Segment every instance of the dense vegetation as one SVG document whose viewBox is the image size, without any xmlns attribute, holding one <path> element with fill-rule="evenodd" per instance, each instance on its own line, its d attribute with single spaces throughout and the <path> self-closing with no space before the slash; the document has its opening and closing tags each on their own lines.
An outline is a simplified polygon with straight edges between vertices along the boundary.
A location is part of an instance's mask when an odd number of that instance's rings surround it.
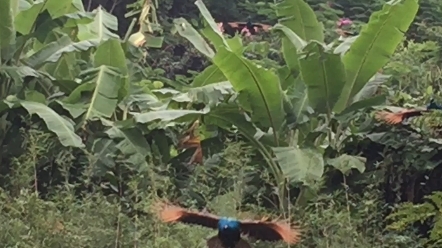
<svg viewBox="0 0 442 248">
<path fill-rule="evenodd" d="M 295 247 L 440 247 L 442 243 L 442 189 L 441 114 L 436 112 L 411 119 L 404 124 L 393 126 L 380 123 L 373 118 L 373 113 L 380 108 L 423 106 L 433 99 L 442 103 L 441 88 L 442 2 L 434 0 L 357 1 L 289 0 L 275 1 L 237 0 L 170 0 L 160 1 L 0 0 L 0 228 L 0 242 L 5 247 L 149 247 L 173 248 L 205 247 L 205 240 L 215 232 L 199 227 L 161 224 L 152 213 L 151 204 L 159 199 L 165 199 L 188 208 L 205 209 L 218 214 L 244 218 L 279 217 L 289 219 L 303 228 L 303 242 Z M 272 24 L 272 30 L 249 37 L 222 35 L 214 21 L 248 21 Z M 336 21 L 342 17 L 352 18 L 358 36 L 337 42 Z M 254 242 L 255 247 L 286 247 L 286 245 Z"/>
</svg>

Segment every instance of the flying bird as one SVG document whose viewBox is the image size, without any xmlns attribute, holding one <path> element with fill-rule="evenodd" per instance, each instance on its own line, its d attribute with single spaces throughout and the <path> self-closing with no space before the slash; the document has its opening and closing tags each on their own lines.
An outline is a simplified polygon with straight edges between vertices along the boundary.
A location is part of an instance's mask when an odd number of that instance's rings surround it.
<svg viewBox="0 0 442 248">
<path fill-rule="evenodd" d="M 263 220 L 259 221 L 245 220 L 239 220 L 231 218 L 219 217 L 213 214 L 191 211 L 175 206 L 159 203 L 156 211 L 160 219 L 164 222 L 169 223 L 180 222 L 182 223 L 198 225 L 218 230 L 218 234 L 207 240 L 207 248 L 251 248 L 251 246 L 248 242 L 241 238 L 241 234 L 249 236 L 262 241 L 277 241 L 282 240 L 289 244 L 297 244 L 300 240 L 300 233 L 298 227 L 294 227 L 282 222 L 274 222 Z"/>
<path fill-rule="evenodd" d="M 223 33 L 233 36 L 237 33 L 240 33 L 241 35 L 250 36 L 257 34 L 255 33 L 263 32 L 267 32 L 273 27 L 270 25 L 258 23 L 252 23 L 250 20 L 246 22 L 223 22 L 217 23 L 219 30 Z"/>
<path fill-rule="evenodd" d="M 442 106 L 436 103 L 434 99 L 431 99 L 429 104 L 425 107 L 421 108 L 412 108 L 414 109 L 400 108 L 399 109 L 393 112 L 385 111 L 380 111 L 375 114 L 375 119 L 379 120 L 377 121 L 382 121 L 388 124 L 393 125 L 399 124 L 403 122 L 405 120 L 412 117 L 420 116 L 427 112 L 429 112 L 435 110 L 442 110 Z"/>
</svg>

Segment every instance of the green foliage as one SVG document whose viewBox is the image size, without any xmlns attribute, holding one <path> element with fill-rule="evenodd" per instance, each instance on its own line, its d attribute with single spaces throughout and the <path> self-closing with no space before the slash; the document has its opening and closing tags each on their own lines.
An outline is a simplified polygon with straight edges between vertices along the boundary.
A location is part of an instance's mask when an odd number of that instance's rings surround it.
<svg viewBox="0 0 442 248">
<path fill-rule="evenodd" d="M 288 179 L 290 183 L 298 183 L 300 182 L 304 185 L 310 186 L 315 184 L 314 183 L 321 180 L 324 172 L 324 161 L 321 153 L 314 149 L 302 149 L 291 147 L 277 147 L 272 149 L 284 174 Z M 295 156 L 296 160 L 292 160 Z"/>
<path fill-rule="evenodd" d="M 286 27 L 297 35 L 303 40 L 307 41 L 314 40 L 322 42 L 324 41 L 323 28 L 318 21 L 312 8 L 304 1 L 296 1 L 284 0 L 276 6 L 276 12 L 278 17 L 281 18 L 278 23 Z M 286 37 L 282 37 L 282 53 L 289 69 L 293 73 L 298 70 L 298 61 L 296 56 L 292 55 L 300 46 L 293 46 L 293 38 L 286 33 Z"/>
<path fill-rule="evenodd" d="M 0 49 L 5 49 L 3 48 L 7 47 L 13 43 L 15 39 L 14 31 L 12 23 L 13 23 L 14 17 L 13 9 L 12 0 L 4 0 L 0 3 L 5 7 L 1 10 L 1 15 L 3 16 L 2 20 L 3 22 L 0 27 L 0 31 L 2 34 L 0 41 Z"/>
<path fill-rule="evenodd" d="M 308 98 L 310 106 L 319 113 L 326 113 L 330 114 L 338 101 L 341 95 L 346 84 L 346 73 L 344 65 L 339 54 L 330 53 L 321 43 L 311 42 L 302 49 L 302 55 L 300 54 L 299 60 L 301 76 L 307 88 Z M 321 68 L 323 70 L 317 70 Z"/>
<path fill-rule="evenodd" d="M 302 161 L 302 157 L 320 157 L 321 161 L 332 158 L 316 149 L 314 156 L 305 150 L 295 148 L 298 154 L 293 153 L 290 157 L 276 155 L 278 165 L 274 163 L 270 149 L 290 149 L 295 144 L 301 144 L 307 148 L 311 143 L 324 149 L 331 148 L 339 155 L 347 155 L 351 161 L 358 161 L 359 158 L 343 153 L 338 140 L 346 138 L 344 134 L 349 119 L 334 118 L 335 111 L 347 114 L 379 103 L 383 98 L 370 98 L 374 93 L 367 95 L 364 87 L 375 74 L 387 61 L 380 59 L 385 53 L 392 54 L 404 33 L 395 32 L 397 36 L 393 43 L 386 43 L 385 38 L 377 35 L 386 30 L 402 30 L 409 27 L 419 7 L 414 0 L 403 3 L 387 3 L 384 9 L 374 14 L 362 32 L 351 44 L 354 49 L 336 48 L 341 52 L 335 52 L 331 45 L 323 44 L 323 29 L 317 20 L 312 9 L 301 1 L 285 1 L 278 6 L 278 16 L 283 18 L 275 28 L 281 32 L 286 44 L 286 50 L 283 43 L 282 51 L 288 67 L 275 68 L 277 72 L 285 74 L 279 76 L 280 81 L 272 69 L 265 69 L 242 57 L 242 50 L 233 45 L 218 31 L 211 15 L 201 1 L 195 2 L 208 26 L 200 32 L 215 46 L 216 54 L 212 57 L 211 53 L 205 53 L 212 61 L 214 66 L 209 67 L 203 72 L 208 78 L 203 80 L 201 75 L 198 81 L 214 82 L 212 75 L 220 75 L 214 65 L 221 71 L 238 94 L 236 104 L 250 115 L 252 121 L 265 136 L 267 128 L 271 128 L 267 134 L 267 139 L 256 140 L 256 135 L 249 135 L 250 131 L 242 131 L 257 147 L 266 160 L 278 186 L 278 194 L 281 209 L 287 210 L 285 181 L 310 185 L 313 174 L 316 181 L 323 176 L 325 164 L 321 163 L 314 167 L 299 162 L 292 166 L 284 165 L 289 161 Z M 180 34 L 191 41 L 200 51 L 205 51 L 209 46 L 199 33 L 182 20 L 175 20 L 182 28 Z M 299 126 L 303 122 L 289 122 L 288 116 L 300 117 L 300 113 L 309 107 L 315 114 L 310 117 L 318 120 L 317 127 Z M 322 125 L 331 126 L 333 122 L 341 123 L 337 130 L 325 129 L 312 137 L 313 129 Z M 293 92 L 283 92 L 286 87 L 305 95 L 296 97 L 294 102 L 290 102 Z M 303 132 L 302 137 L 284 134 L 284 130 Z M 399 17 L 402 22 L 387 18 L 396 11 L 402 13 Z M 305 13 L 292 18 L 293 11 Z M 222 118 L 233 123 L 229 115 Z M 362 91 L 363 99 L 359 94 L 355 102 L 353 98 Z M 360 163 L 356 168 L 363 172 Z M 342 168 L 335 162 L 333 167 Z M 298 125 L 293 130 L 289 125 Z M 386 26 L 378 27 L 384 21 Z M 301 109 L 293 107 L 302 105 Z M 359 51 L 370 51 L 363 54 Z M 325 119 L 321 114 L 326 113 Z M 295 140 L 293 145 L 290 140 Z"/>
<path fill-rule="evenodd" d="M 359 92 L 371 77 L 388 62 L 389 58 L 394 52 L 402 40 L 404 33 L 410 26 L 414 19 L 419 6 L 416 0 L 407 0 L 402 2 L 398 1 L 385 4 L 383 9 L 371 15 L 368 24 L 361 29 L 361 33 L 351 46 L 351 48 L 343 57 L 343 63 L 345 64 L 347 72 L 347 83 L 341 97 L 342 101 L 338 105 L 336 109 L 339 113 L 349 104 L 352 97 Z"/>
<path fill-rule="evenodd" d="M 409 226 L 417 222 L 421 222 L 422 223 L 431 218 L 432 228 L 429 235 L 428 239 L 422 241 L 426 247 L 438 247 L 441 245 L 442 235 L 442 217 L 441 213 L 442 203 L 442 192 L 438 191 L 433 193 L 430 195 L 425 197 L 426 202 L 419 204 L 405 203 L 400 205 L 396 211 L 388 216 L 388 219 L 394 221 L 387 227 L 394 230 L 403 230 Z"/>
<path fill-rule="evenodd" d="M 244 218 L 283 217 L 301 225 L 303 233 L 302 247 L 421 247 L 422 243 L 435 245 L 440 238 L 439 193 L 432 194 L 433 205 L 404 203 L 397 214 L 393 214 L 395 230 L 384 231 L 386 206 L 405 201 L 417 202 L 437 188 L 430 185 L 439 179 L 440 151 L 440 113 L 425 114 L 396 127 L 375 124 L 367 111 L 380 104 L 415 106 L 426 104 L 440 90 L 438 2 L 426 1 L 419 6 L 415 0 L 337 2 L 286 0 L 276 3 L 268 1 L 206 1 L 192 1 L 136 2 L 132 7 L 141 11 L 140 30 L 132 32 L 134 22 L 122 39 L 115 33 L 124 18 L 101 7 L 89 12 L 77 1 L 2 1 L 8 7 L 0 13 L 0 130 L 1 222 L 7 232 L 0 234 L 0 242 L 6 246 L 35 247 L 124 247 L 134 246 L 157 247 L 205 247 L 204 241 L 215 231 L 193 226 L 161 224 L 152 214 L 150 206 L 159 196 L 192 208 L 206 207 L 213 213 Z M 226 37 L 218 30 L 215 21 L 229 17 L 228 21 L 246 21 L 248 15 L 254 21 L 278 22 L 270 33 L 257 35 L 248 40 L 240 36 Z M 345 16 L 355 19 L 356 27 L 363 26 L 359 35 L 337 43 L 334 32 L 336 18 Z M 416 231 L 405 227 L 427 218 L 434 218 L 429 238 L 419 238 Z M 202 165 L 194 165 L 192 150 L 183 143 L 190 135 L 186 127 L 199 123 L 191 142 L 203 155 Z M 435 38 L 432 42 L 411 41 L 401 44 L 406 34 Z M 435 25 L 423 30 L 425 18 L 430 18 Z M 253 242 L 254 247 L 269 247 L 268 243 Z M 181 38 L 168 33 L 170 26 Z M 162 40 L 157 35 L 164 36 L 165 46 L 160 50 Z M 288 247 L 276 242 L 272 247 Z"/>
<path fill-rule="evenodd" d="M 170 179 L 152 171 L 144 174 L 134 175 L 126 181 L 128 187 L 121 197 L 115 194 L 105 195 L 106 190 L 121 190 L 108 184 L 97 185 L 91 184 L 92 190 L 88 193 L 84 192 L 80 200 L 75 192 L 79 183 L 90 182 L 92 174 L 86 173 L 78 177 L 82 182 L 70 181 L 73 175 L 70 169 L 77 159 L 70 150 L 54 152 L 57 147 L 57 138 L 47 133 L 32 129 L 21 133 L 28 142 L 25 148 L 27 152 L 12 162 L 7 187 L 1 189 L 0 218 L 2 222 L 1 227 L 9 230 L 0 234 L 0 241 L 6 246 L 35 247 L 82 246 L 119 246 L 123 247 L 135 245 L 153 247 L 204 247 L 204 240 L 216 233 L 212 230 L 180 224 L 172 225 L 160 223 L 152 214 L 150 206 L 157 197 L 154 190 L 165 190 L 173 185 Z M 404 245 L 415 247 L 414 236 L 406 237 L 395 235 L 383 238 L 382 233 L 379 194 L 374 188 L 370 188 L 361 196 L 348 201 L 353 213 L 348 211 L 344 192 L 338 191 L 330 195 L 323 195 L 304 208 L 300 209 L 293 208 L 293 214 L 306 232 L 303 242 L 299 247 L 324 246 L 328 245 L 333 247 L 343 243 L 348 247 L 400 247 Z M 243 204 L 241 198 L 247 195 L 259 199 L 263 191 L 250 184 L 258 176 L 266 183 L 271 181 L 270 176 L 258 169 L 253 161 L 253 148 L 241 142 L 235 142 L 227 145 L 218 163 L 196 168 L 188 186 L 184 188 L 178 200 L 189 207 L 196 207 L 199 201 L 207 202 L 207 206 L 210 211 L 221 215 L 236 216 L 242 218 L 252 218 L 275 214 L 254 204 Z M 65 181 L 58 187 L 51 187 L 49 195 L 43 201 L 30 183 L 36 181 L 35 170 L 49 168 L 51 165 L 40 163 L 48 159 L 54 159 L 61 170 L 60 178 Z M 269 247 L 267 243 L 254 242 L 254 247 L 262 248 Z M 272 247 L 281 248 L 287 245 L 276 243 Z M 93 170 L 93 164 L 86 162 L 89 169 Z M 166 197 L 174 197 L 174 193 L 169 193 Z M 94 155 L 87 158 L 94 160 Z"/>
</svg>

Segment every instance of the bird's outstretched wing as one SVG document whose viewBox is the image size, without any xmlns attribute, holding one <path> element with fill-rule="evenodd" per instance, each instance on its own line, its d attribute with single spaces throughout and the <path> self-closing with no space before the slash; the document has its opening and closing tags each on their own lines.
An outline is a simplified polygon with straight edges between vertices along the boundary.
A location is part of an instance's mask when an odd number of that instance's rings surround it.
<svg viewBox="0 0 442 248">
<path fill-rule="evenodd" d="M 258 221 L 241 221 L 241 232 L 256 239 L 264 241 L 277 241 L 282 240 L 290 244 L 294 244 L 299 243 L 301 234 L 298 226 L 290 226 L 289 224 L 282 222 Z"/>
<path fill-rule="evenodd" d="M 383 110 L 383 111 L 376 112 L 375 117 L 378 121 L 382 121 L 388 124 L 394 125 L 400 123 L 406 119 L 409 118 L 422 115 L 424 112 L 428 112 L 428 110 L 424 109 L 407 109 L 403 108 L 405 109 L 399 109 L 401 110 L 395 112 L 391 112 Z"/>
<path fill-rule="evenodd" d="M 269 31 L 272 27 L 271 25 L 259 23 L 250 23 L 250 26 L 256 29 L 256 31 L 261 30 L 265 32 Z M 248 27 L 247 22 L 229 22 L 226 24 L 230 26 L 233 28 L 243 29 L 243 27 L 244 29 L 247 25 Z"/>
<path fill-rule="evenodd" d="M 222 243 L 220 239 L 219 239 L 217 235 L 207 240 L 207 247 L 210 248 L 225 248 Z M 252 248 L 248 242 L 242 239 L 241 238 L 237 244 L 236 244 L 235 248 Z"/>
<path fill-rule="evenodd" d="M 188 224 L 194 224 L 199 225 L 210 228 L 215 229 L 217 228 L 217 224 L 219 220 L 218 216 L 206 213 L 202 213 L 198 212 L 190 211 L 183 208 L 171 205 L 164 203 L 156 203 L 155 206 L 155 212 L 157 212 L 159 218 L 164 222 L 180 222 Z"/>
<path fill-rule="evenodd" d="M 234 32 L 242 32 L 244 29 L 249 28 L 254 29 L 254 32 L 259 32 L 264 31 L 262 32 L 267 32 L 273 27 L 270 25 L 258 23 L 250 23 L 250 27 L 248 27 L 247 22 L 220 22 L 222 23 L 217 23 L 218 26 L 223 33 L 228 31 L 228 29 L 232 30 Z"/>
</svg>

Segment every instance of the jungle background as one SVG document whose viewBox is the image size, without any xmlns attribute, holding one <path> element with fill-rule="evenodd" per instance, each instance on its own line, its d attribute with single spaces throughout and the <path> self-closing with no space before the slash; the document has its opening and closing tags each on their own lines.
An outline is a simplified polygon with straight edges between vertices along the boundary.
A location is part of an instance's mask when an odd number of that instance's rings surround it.
<svg viewBox="0 0 442 248">
<path fill-rule="evenodd" d="M 284 218 L 302 227 L 303 241 L 294 247 L 442 247 L 442 163 L 440 114 L 436 111 L 394 126 L 375 121 L 373 114 L 377 109 L 394 106 L 411 108 L 428 104 L 432 98 L 441 103 L 442 2 L 435 0 L 398 0 L 388 2 L 377 0 L 330 1 L 314 0 L 284 0 L 280 2 L 261 0 L 162 0 L 142 1 L 128 0 L 0 0 L 0 145 L 0 243 L 5 247 L 149 247 L 174 248 L 205 247 L 205 240 L 216 232 L 201 227 L 163 224 L 155 218 L 151 205 L 161 199 L 186 207 L 239 218 Z M 265 23 L 275 27 L 271 31 L 258 33 L 250 37 L 220 35 L 211 17 L 216 21 Z M 355 22 L 352 28 L 360 34 L 356 40 L 349 38 L 336 48 L 336 22 L 345 16 Z M 283 244 L 254 242 L 255 247 L 288 247 Z"/>
</svg>

